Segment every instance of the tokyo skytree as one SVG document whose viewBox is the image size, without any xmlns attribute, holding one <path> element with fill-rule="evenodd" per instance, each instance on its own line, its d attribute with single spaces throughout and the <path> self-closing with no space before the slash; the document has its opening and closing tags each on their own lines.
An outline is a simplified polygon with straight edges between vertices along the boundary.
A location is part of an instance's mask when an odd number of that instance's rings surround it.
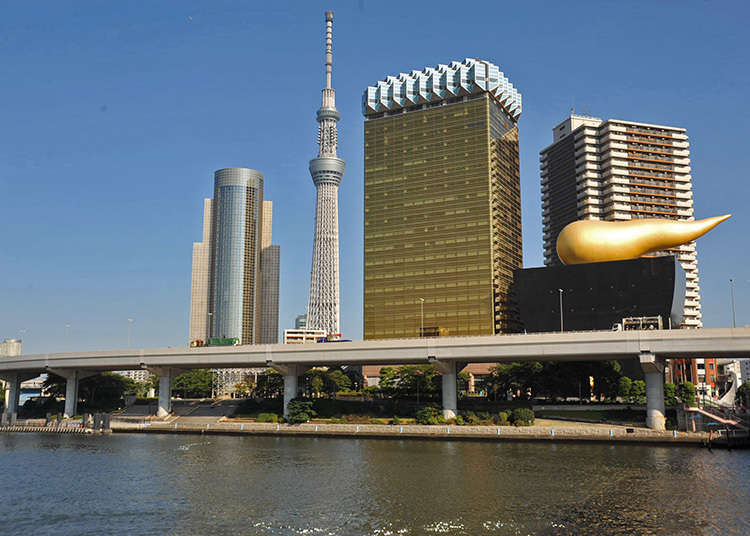
<svg viewBox="0 0 750 536">
<path fill-rule="evenodd" d="M 318 156 L 310 161 L 309 168 L 317 193 L 314 240 L 307 322 L 307 329 L 323 329 L 329 334 L 339 333 L 339 251 L 338 228 L 338 191 L 345 169 L 345 161 L 337 156 L 337 125 L 340 115 L 335 106 L 335 91 L 331 86 L 332 64 L 332 33 L 333 11 L 326 11 L 326 44 L 325 65 L 326 85 L 322 92 L 322 105 L 317 112 L 319 149 Z"/>
</svg>

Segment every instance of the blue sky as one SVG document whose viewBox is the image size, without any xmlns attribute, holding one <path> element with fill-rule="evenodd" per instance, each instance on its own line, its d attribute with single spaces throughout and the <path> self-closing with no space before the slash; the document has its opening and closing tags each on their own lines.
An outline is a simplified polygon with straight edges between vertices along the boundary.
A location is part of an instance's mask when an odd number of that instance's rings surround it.
<svg viewBox="0 0 750 536">
<path fill-rule="evenodd" d="M 542 265 L 538 151 L 551 142 L 551 128 L 571 110 L 596 116 L 686 127 L 690 136 L 696 218 L 731 212 L 734 216 L 697 243 L 705 327 L 730 325 L 729 277 L 735 277 L 737 325 L 750 324 L 749 114 L 747 100 L 750 77 L 749 8 L 746 2 L 488 2 L 484 5 L 434 1 L 428 3 L 354 2 L 113 2 L 61 1 L 5 4 L 0 14 L 0 244 L 0 338 L 23 336 L 25 353 L 126 347 L 129 318 L 133 318 L 133 347 L 181 346 L 187 344 L 192 242 L 201 239 L 202 198 L 212 196 L 213 170 L 225 167 L 251 167 L 265 173 L 265 197 L 274 201 L 274 242 L 282 247 L 280 327 L 289 327 L 306 306 L 310 270 L 315 191 L 307 167 L 317 150 L 315 116 L 323 83 L 323 10 L 334 9 L 334 85 L 342 118 L 339 124 L 340 155 L 348 162 L 340 193 L 342 329 L 353 340 L 362 335 L 363 120 L 360 102 L 365 87 L 388 75 L 476 56 L 498 64 L 523 95 L 524 111 L 519 122 L 525 267 Z"/>
</svg>

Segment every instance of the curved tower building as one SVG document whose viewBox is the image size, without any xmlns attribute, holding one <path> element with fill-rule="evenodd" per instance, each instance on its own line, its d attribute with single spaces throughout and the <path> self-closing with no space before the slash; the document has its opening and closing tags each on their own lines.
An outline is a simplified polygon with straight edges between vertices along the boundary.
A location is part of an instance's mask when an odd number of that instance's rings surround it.
<svg viewBox="0 0 750 536">
<path fill-rule="evenodd" d="M 244 168 L 227 168 L 215 171 L 215 184 L 212 217 L 213 238 L 211 246 L 211 263 L 208 331 L 211 338 L 238 338 L 242 344 L 254 344 L 258 333 L 257 312 L 258 269 L 260 257 L 263 196 L 263 174 L 255 170 Z"/>
<path fill-rule="evenodd" d="M 345 170 L 345 161 L 337 157 L 337 125 L 340 115 L 335 106 L 335 92 L 331 85 L 332 63 L 332 33 L 333 11 L 326 11 L 326 48 L 325 63 L 326 85 L 322 92 L 322 106 L 317 112 L 319 149 L 318 156 L 310 161 L 309 169 L 317 192 L 317 197 L 311 278 L 308 307 L 307 328 L 323 329 L 330 334 L 339 332 L 339 257 L 338 234 L 338 189 Z"/>
</svg>

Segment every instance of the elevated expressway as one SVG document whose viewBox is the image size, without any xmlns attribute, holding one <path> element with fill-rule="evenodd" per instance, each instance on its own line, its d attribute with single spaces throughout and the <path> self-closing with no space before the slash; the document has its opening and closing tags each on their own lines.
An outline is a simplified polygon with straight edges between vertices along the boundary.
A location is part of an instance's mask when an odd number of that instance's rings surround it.
<svg viewBox="0 0 750 536">
<path fill-rule="evenodd" d="M 647 390 L 647 426 L 657 429 L 664 429 L 663 373 L 665 358 L 731 358 L 750 357 L 750 328 L 720 328 L 716 329 L 682 330 L 558 332 L 538 334 L 381 340 L 301 345 L 254 345 L 219 347 L 142 349 L 26 355 L 0 359 L 0 377 L 10 383 L 10 397 L 3 419 L 11 418 L 17 410 L 20 382 L 50 371 L 67 379 L 65 415 L 75 415 L 79 379 L 103 371 L 137 369 L 147 369 L 160 377 L 159 415 L 170 413 L 171 379 L 186 368 L 232 368 L 273 367 L 284 375 L 284 409 L 298 391 L 298 378 L 308 367 L 338 365 L 388 365 L 434 363 L 442 374 L 443 408 L 446 417 L 454 416 L 457 408 L 456 377 L 458 363 L 524 361 L 561 361 L 638 360 L 644 371 Z"/>
</svg>

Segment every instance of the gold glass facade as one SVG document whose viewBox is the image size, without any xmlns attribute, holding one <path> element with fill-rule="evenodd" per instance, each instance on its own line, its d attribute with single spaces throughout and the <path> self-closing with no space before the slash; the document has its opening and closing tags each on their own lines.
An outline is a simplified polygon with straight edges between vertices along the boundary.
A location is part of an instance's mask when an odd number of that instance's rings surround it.
<svg viewBox="0 0 750 536">
<path fill-rule="evenodd" d="M 439 103 L 392 115 L 369 114 L 365 123 L 364 306 L 364 339 L 419 337 L 423 321 L 425 336 L 491 334 L 515 330 L 517 315 L 510 301 L 509 290 L 514 270 L 522 265 L 520 190 L 517 123 L 489 93 L 483 93 L 452 104 Z"/>
</svg>

